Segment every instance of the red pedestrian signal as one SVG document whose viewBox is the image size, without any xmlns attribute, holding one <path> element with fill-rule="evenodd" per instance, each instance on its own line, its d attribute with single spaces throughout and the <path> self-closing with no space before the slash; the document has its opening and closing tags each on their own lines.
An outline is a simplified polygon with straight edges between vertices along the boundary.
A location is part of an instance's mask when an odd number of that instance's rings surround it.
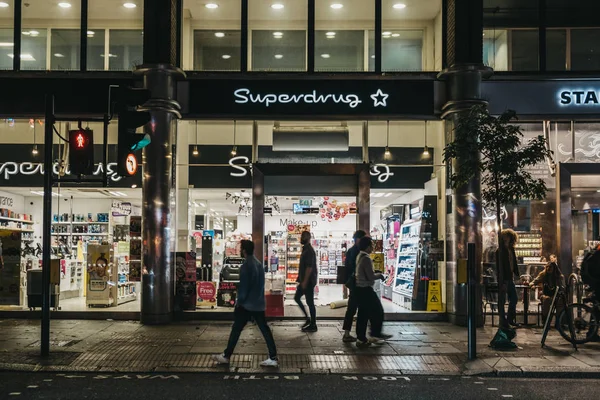
<svg viewBox="0 0 600 400">
<path fill-rule="evenodd" d="M 93 174 L 94 164 L 93 131 L 87 129 L 69 130 L 69 167 L 71 174 L 80 176 L 81 175 L 89 175 Z"/>
</svg>

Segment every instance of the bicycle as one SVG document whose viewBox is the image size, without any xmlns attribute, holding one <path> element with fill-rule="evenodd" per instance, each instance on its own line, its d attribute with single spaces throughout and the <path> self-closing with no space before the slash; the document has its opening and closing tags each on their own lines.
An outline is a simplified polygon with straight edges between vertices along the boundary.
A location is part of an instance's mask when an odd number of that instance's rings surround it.
<svg viewBox="0 0 600 400">
<path fill-rule="evenodd" d="M 600 326 L 600 302 L 596 296 L 595 291 L 589 296 L 583 299 L 581 303 L 575 303 L 566 305 L 557 318 L 557 329 L 563 338 L 573 344 L 585 344 L 595 339 L 598 333 Z M 573 334 L 569 328 L 569 320 L 571 320 L 573 325 Z"/>
</svg>

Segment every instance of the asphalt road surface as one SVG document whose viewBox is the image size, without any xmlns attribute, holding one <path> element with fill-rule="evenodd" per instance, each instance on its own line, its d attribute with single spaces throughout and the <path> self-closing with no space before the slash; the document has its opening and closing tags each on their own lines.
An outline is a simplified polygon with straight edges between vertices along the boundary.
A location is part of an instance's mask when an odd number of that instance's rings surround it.
<svg viewBox="0 0 600 400">
<path fill-rule="evenodd" d="M 122 400 L 211 399 L 274 399 L 279 400 L 302 399 L 362 399 L 426 399 L 439 400 L 480 399 L 595 399 L 600 391 L 600 380 L 580 379 L 530 379 L 458 377 L 338 375 L 305 375 L 281 374 L 265 375 L 209 373 L 187 374 L 134 374 L 130 373 L 110 374 L 89 374 L 69 373 L 61 374 L 0 372 L 0 400 L 35 399 L 99 399 Z"/>
</svg>

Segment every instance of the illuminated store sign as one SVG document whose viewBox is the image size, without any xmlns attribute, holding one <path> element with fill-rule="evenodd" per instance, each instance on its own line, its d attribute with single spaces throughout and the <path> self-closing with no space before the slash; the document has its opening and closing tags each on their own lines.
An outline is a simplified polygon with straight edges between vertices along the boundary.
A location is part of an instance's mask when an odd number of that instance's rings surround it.
<svg viewBox="0 0 600 400">
<path fill-rule="evenodd" d="M 24 162 L 20 163 L 14 162 L 7 162 L 0 164 L 0 177 L 8 181 L 12 176 L 21 175 L 33 175 L 37 174 L 44 175 L 43 163 L 38 163 Z M 107 174 L 113 182 L 119 182 L 122 178 L 116 174 L 116 163 L 107 163 Z M 102 163 L 98 163 L 95 167 L 93 174 L 95 176 L 101 175 L 104 171 Z M 59 163 L 55 162 L 53 165 L 53 172 L 55 175 L 59 175 Z M 67 168 L 66 173 L 68 176 L 70 173 L 69 168 Z"/>
<path fill-rule="evenodd" d="M 252 93 L 250 89 L 243 88 L 234 91 L 235 103 L 241 104 L 251 103 L 264 105 L 266 107 L 276 104 L 300 103 L 309 104 L 325 104 L 329 103 L 342 104 L 346 104 L 353 109 L 363 102 L 359 94 L 323 93 L 316 90 L 307 93 L 291 94 L 281 93 L 277 94 L 271 93 L 262 94 L 258 93 Z M 387 102 L 388 94 L 384 93 L 380 88 L 374 93 L 369 96 L 373 101 L 373 107 L 387 107 Z"/>
<path fill-rule="evenodd" d="M 575 90 L 561 90 L 559 93 L 559 104 L 563 106 L 594 106 L 600 104 L 600 95 L 598 91 L 592 89 L 584 90 L 577 89 Z"/>
</svg>

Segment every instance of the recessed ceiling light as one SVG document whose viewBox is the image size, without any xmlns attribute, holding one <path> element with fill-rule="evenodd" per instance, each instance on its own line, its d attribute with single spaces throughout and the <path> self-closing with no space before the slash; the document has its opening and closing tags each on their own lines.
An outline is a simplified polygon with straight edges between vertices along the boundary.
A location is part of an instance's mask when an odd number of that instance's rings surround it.
<svg viewBox="0 0 600 400">
<path fill-rule="evenodd" d="M 406 8 L 406 4 L 401 3 L 397 3 L 393 5 L 393 8 L 396 9 L 404 9 Z"/>
<path fill-rule="evenodd" d="M 225 54 L 221 56 L 223 57 L 221 58 L 226 59 L 230 59 L 231 57 L 231 55 Z"/>
<path fill-rule="evenodd" d="M 282 59 L 283 57 L 284 56 L 280 54 L 276 54 L 274 57 L 277 59 Z"/>
<path fill-rule="evenodd" d="M 94 36 L 95 34 L 95 32 L 90 30 L 87 31 L 87 35 L 88 37 L 90 36 Z"/>
<path fill-rule="evenodd" d="M 62 8 L 71 8 L 71 4 L 67 2 L 60 2 L 62 3 L 58 3 L 58 6 Z"/>
<path fill-rule="evenodd" d="M 4 8 L 9 7 L 9 4 L 5 2 L 0 2 L 0 8 Z"/>
<path fill-rule="evenodd" d="M 332 31 L 328 32 L 326 32 L 326 35 L 329 36 L 335 36 L 336 34 L 336 32 Z"/>
<path fill-rule="evenodd" d="M 374 59 L 375 57 L 375 55 L 371 55 L 371 58 Z"/>
<path fill-rule="evenodd" d="M 55 52 L 54 57 L 61 58 L 65 57 L 64 56 L 64 55 L 60 53 L 56 53 Z"/>
<path fill-rule="evenodd" d="M 13 47 L 14 45 L 14 43 L 10 42 L 0 42 L 0 47 Z"/>
<path fill-rule="evenodd" d="M 219 7 L 218 4 L 213 3 L 209 3 L 205 5 L 206 8 L 211 9 L 215 9 Z"/>
<path fill-rule="evenodd" d="M 326 59 L 330 58 L 330 54 L 321 54 L 321 57 Z"/>
<path fill-rule="evenodd" d="M 284 7 L 284 5 L 280 3 L 275 3 L 271 5 L 271 8 L 279 10 L 279 9 L 283 9 Z"/>
<path fill-rule="evenodd" d="M 334 3 L 333 5 L 332 3 L 330 7 L 333 9 L 339 9 L 343 8 L 343 4 L 338 3 Z"/>
<path fill-rule="evenodd" d="M 135 3 L 127 2 L 123 4 L 124 7 L 130 9 L 136 8 L 138 6 Z"/>
<path fill-rule="evenodd" d="M 381 34 L 384 36 L 390 36 L 392 33 L 388 31 L 384 32 Z"/>
<path fill-rule="evenodd" d="M 21 54 L 20 59 L 24 61 L 35 61 L 35 58 L 30 54 Z M 8 57 L 13 58 L 14 58 L 14 55 L 12 54 L 7 54 Z"/>
<path fill-rule="evenodd" d="M 29 35 L 34 36 L 38 36 L 39 34 L 39 32 L 34 30 L 30 30 L 32 31 L 29 31 Z"/>
<path fill-rule="evenodd" d="M 390 36 L 394 37 L 398 37 L 401 35 L 398 33 L 394 33 Z"/>
<path fill-rule="evenodd" d="M 275 31 L 277 32 L 273 32 L 273 36 L 281 36 L 279 37 L 283 36 L 283 32 Z"/>
<path fill-rule="evenodd" d="M 216 32 L 215 35 L 216 37 L 221 38 L 225 36 L 225 33 L 223 32 Z"/>
<path fill-rule="evenodd" d="M 577 194 L 577 197 L 581 197 L 581 194 Z"/>
</svg>

